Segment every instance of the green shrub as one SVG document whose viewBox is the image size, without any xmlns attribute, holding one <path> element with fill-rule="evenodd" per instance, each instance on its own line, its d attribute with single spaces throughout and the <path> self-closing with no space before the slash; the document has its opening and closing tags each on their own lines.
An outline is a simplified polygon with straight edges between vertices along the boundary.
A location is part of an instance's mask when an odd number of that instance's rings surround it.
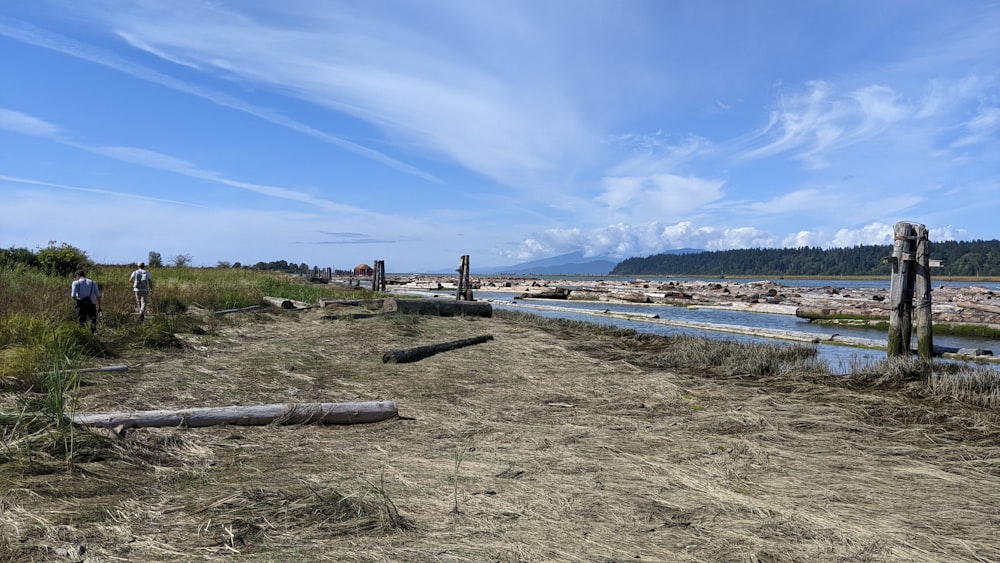
<svg viewBox="0 0 1000 563">
<path fill-rule="evenodd" d="M 69 276 L 79 269 L 88 268 L 94 264 L 87 256 L 85 252 L 67 243 L 62 243 L 56 247 L 55 241 L 50 241 L 49 246 L 38 251 L 37 256 L 38 263 L 44 272 L 50 275 L 64 277 Z"/>
</svg>

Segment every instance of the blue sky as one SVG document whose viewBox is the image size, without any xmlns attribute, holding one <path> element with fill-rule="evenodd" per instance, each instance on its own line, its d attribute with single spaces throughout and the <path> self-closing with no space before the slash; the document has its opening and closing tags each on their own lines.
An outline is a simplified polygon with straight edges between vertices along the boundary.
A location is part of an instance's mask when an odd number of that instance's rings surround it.
<svg viewBox="0 0 1000 563">
<path fill-rule="evenodd" d="M 103 264 L 144 260 L 152 249 L 168 259 L 188 254 L 196 265 L 279 260 L 343 268 L 381 258 L 390 273 L 454 268 L 465 253 L 474 267 L 501 266 L 576 251 L 622 259 L 681 247 L 710 249 L 888 244 L 896 221 L 923 222 L 934 240 L 1000 239 L 1000 3 L 956 0 L 773 1 L 543 0 L 466 1 L 200 0 L 87 1 L 5 0 L 0 11 L 0 247 L 42 248 L 51 240 L 73 244 Z"/>
</svg>

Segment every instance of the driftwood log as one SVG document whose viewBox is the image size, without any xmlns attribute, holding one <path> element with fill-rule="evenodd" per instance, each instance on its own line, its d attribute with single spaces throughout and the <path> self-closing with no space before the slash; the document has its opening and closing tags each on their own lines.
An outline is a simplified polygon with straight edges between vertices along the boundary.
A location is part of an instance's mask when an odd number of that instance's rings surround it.
<svg viewBox="0 0 1000 563">
<path fill-rule="evenodd" d="M 216 311 L 212 314 L 217 315 L 222 315 L 235 313 L 248 312 L 255 312 L 268 310 L 266 308 L 259 305 L 255 305 L 253 306 L 230 309 Z"/>
<path fill-rule="evenodd" d="M 387 351 L 382 358 L 383 363 L 405 363 L 418 361 L 438 353 L 482 343 L 493 340 L 493 335 L 483 335 L 444 343 Z"/>
<path fill-rule="evenodd" d="M 640 292 L 631 292 L 629 293 L 614 293 L 609 296 L 612 298 L 629 302 L 638 303 L 653 303 L 650 297 L 644 293 Z"/>
<path fill-rule="evenodd" d="M 463 301 L 443 299 L 408 299 L 386 298 L 383 305 L 383 311 L 387 313 L 415 314 L 439 316 L 468 316 L 491 317 L 493 312 L 491 304 L 486 302 L 472 301 Z"/>
<path fill-rule="evenodd" d="M 319 301 L 321 307 L 342 306 L 367 306 L 379 308 L 384 306 L 384 298 L 379 298 L 366 300 L 362 299 L 337 299 L 321 298 Z"/>
<path fill-rule="evenodd" d="M 72 416 L 73 422 L 80 425 L 119 429 L 143 427 L 201 427 L 227 424 L 234 425 L 300 424 L 311 423 L 334 424 L 352 424 L 376 422 L 396 417 L 398 413 L 395 401 L 367 401 L 367 402 L 333 403 L 274 404 L 260 405 L 195 408 L 176 410 L 162 410 L 127 412 L 79 413 Z"/>
<path fill-rule="evenodd" d="M 524 293 L 520 295 L 520 299 L 559 299 L 561 300 L 568 299 L 572 291 L 564 288 L 545 289 L 544 291 Z"/>
<path fill-rule="evenodd" d="M 287 310 L 304 309 L 311 308 L 311 305 L 303 302 L 279 297 L 268 296 L 264 296 L 262 300 L 272 305 Z"/>
</svg>

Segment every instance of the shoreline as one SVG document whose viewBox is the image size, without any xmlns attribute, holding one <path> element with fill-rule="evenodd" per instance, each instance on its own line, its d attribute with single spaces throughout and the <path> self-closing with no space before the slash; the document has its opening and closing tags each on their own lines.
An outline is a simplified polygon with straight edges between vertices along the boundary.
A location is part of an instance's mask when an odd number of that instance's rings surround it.
<svg viewBox="0 0 1000 563">
<path fill-rule="evenodd" d="M 735 310 L 791 314 L 812 320 L 844 319 L 889 320 L 889 288 L 852 288 L 797 286 L 771 280 L 740 281 L 732 280 L 707 281 L 678 279 L 664 282 L 642 280 L 620 281 L 603 278 L 587 280 L 551 279 L 535 277 L 473 277 L 472 290 L 520 294 L 522 298 L 543 298 L 669 305 L 692 307 L 723 307 Z M 983 286 L 950 286 L 938 284 L 932 288 L 932 322 L 939 324 L 976 326 L 1000 332 L 1000 292 Z M 391 289 L 410 289 L 426 291 L 456 291 L 457 285 L 453 276 L 406 276 L 388 279 Z"/>
</svg>

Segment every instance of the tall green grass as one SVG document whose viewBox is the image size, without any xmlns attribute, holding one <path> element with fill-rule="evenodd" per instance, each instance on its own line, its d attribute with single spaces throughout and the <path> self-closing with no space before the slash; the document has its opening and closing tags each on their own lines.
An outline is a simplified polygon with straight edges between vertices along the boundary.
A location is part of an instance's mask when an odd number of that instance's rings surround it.
<svg viewBox="0 0 1000 563">
<path fill-rule="evenodd" d="M 283 273 L 238 269 L 190 268 L 164 268 L 152 270 L 153 282 L 146 322 L 137 324 L 135 297 L 128 279 L 134 268 L 127 266 L 96 266 L 87 271 L 88 277 L 98 282 L 102 295 L 103 316 L 99 323 L 96 337 L 77 327 L 70 291 L 72 279 L 47 275 L 37 270 L 22 268 L 0 269 L 0 388 L 44 388 L 44 374 L 54 366 L 77 366 L 96 356 L 113 356 L 127 349 L 138 347 L 169 347 L 178 344 L 174 334 L 195 331 L 198 322 L 184 313 L 193 306 L 212 311 L 263 305 L 263 296 L 273 296 L 313 303 L 322 298 L 358 299 L 371 296 L 371 292 L 312 283 Z"/>
<path fill-rule="evenodd" d="M 216 316 L 197 316 L 188 312 L 193 306 L 213 311 L 264 304 L 264 295 L 315 303 L 322 298 L 360 299 L 373 297 L 370 292 L 310 283 L 282 273 L 221 269 L 171 268 L 153 270 L 154 285 L 145 322 L 137 323 L 135 298 L 129 280 L 132 268 L 121 266 L 97 266 L 86 271 L 101 286 L 103 314 L 96 335 L 78 326 L 70 293 L 71 279 L 24 268 L 0 269 L 0 391 L 16 391 L 16 412 L 0 412 L 0 461 L 22 459 L 24 472 L 45 469 L 37 461 L 62 455 L 68 469 L 72 470 L 80 440 L 100 440 L 96 433 L 79 431 L 71 422 L 81 381 L 77 370 L 100 357 L 112 357 L 133 348 L 163 348 L 181 345 L 176 333 L 206 331 L 202 326 L 220 322 Z"/>
</svg>

